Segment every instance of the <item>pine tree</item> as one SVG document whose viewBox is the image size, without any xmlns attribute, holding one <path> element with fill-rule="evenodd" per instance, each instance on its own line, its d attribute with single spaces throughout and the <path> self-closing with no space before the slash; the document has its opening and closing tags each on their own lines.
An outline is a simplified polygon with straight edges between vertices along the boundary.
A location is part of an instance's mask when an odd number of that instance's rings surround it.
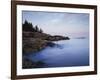
<svg viewBox="0 0 100 80">
<path fill-rule="evenodd" d="M 39 29 L 37 25 L 35 27 L 35 31 L 38 32 L 39 32 Z"/>
<path fill-rule="evenodd" d="M 40 27 L 40 31 L 38 32 L 43 33 L 43 31 Z"/>
<path fill-rule="evenodd" d="M 29 23 L 26 19 L 23 25 L 22 24 L 23 30 L 24 31 L 34 31 L 34 29 L 32 23 Z"/>
<path fill-rule="evenodd" d="M 34 28 L 32 24 L 33 23 L 31 23 L 26 20 L 25 21 L 22 25 L 23 32 L 24 31 L 25 31 L 38 32 L 43 33 L 43 31 L 40 27 L 40 30 L 37 24 Z"/>
</svg>

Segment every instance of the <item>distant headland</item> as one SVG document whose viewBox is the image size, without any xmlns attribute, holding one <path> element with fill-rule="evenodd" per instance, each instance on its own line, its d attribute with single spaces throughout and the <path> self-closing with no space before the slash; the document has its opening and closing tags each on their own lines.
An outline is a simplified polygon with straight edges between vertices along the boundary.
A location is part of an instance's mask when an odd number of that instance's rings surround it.
<svg viewBox="0 0 100 80">
<path fill-rule="evenodd" d="M 49 34 L 45 33 L 44 33 L 42 29 L 38 29 L 40 28 L 36 25 L 36 26 L 31 25 L 33 24 L 27 21 L 26 19 L 25 21 L 22 25 L 22 31 L 23 39 L 22 37 L 23 41 L 23 53 L 37 52 L 38 51 L 42 50 L 48 46 L 52 47 L 56 45 L 56 44 L 52 42 L 54 41 L 64 40 L 68 40 L 71 38 L 59 35 L 55 35 L 53 36 Z"/>
</svg>

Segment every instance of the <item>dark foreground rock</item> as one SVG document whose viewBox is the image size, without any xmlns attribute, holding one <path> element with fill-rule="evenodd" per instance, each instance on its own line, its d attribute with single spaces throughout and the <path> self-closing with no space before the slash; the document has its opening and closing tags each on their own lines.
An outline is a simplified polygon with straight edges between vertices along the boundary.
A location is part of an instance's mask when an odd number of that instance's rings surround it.
<svg viewBox="0 0 100 80">
<path fill-rule="evenodd" d="M 44 62 L 40 61 L 32 61 L 28 59 L 24 58 L 23 59 L 22 64 L 22 68 L 25 69 L 35 68 L 39 68 L 44 65 Z"/>
<path fill-rule="evenodd" d="M 34 53 L 42 50 L 46 48 L 47 46 L 52 47 L 56 45 L 56 44 L 50 41 L 39 39 L 41 38 L 24 38 L 23 41 L 23 53 L 29 53 L 33 52 Z"/>
</svg>

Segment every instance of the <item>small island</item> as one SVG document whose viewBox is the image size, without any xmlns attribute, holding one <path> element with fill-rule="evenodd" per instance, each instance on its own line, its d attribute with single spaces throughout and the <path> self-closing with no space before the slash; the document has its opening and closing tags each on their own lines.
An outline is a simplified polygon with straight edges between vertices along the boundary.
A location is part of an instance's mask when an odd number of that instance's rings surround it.
<svg viewBox="0 0 100 80">
<path fill-rule="evenodd" d="M 71 38 L 59 35 L 55 35 L 53 36 L 42 31 L 44 30 L 40 29 L 39 28 L 37 25 L 33 26 L 34 25 L 26 20 L 25 21 L 22 25 L 22 43 L 23 55 L 27 54 L 34 53 L 38 52 L 46 48 L 47 47 L 52 47 L 58 44 L 53 43 L 53 41 L 65 40 L 69 40 Z M 31 68 L 36 66 L 40 64 L 42 65 L 44 63 L 40 61 L 36 62 L 33 62 L 25 58 L 23 58 L 23 68 Z"/>
</svg>

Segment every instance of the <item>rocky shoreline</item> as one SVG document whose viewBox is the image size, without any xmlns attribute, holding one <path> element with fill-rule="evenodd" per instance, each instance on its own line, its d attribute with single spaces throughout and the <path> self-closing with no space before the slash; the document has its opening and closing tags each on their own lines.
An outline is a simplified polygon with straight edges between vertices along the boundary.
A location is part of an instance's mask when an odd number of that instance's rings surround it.
<svg viewBox="0 0 100 80">
<path fill-rule="evenodd" d="M 53 43 L 53 41 L 65 40 L 69 40 L 69 38 L 68 37 L 58 36 L 52 36 L 44 33 L 32 32 L 23 32 L 23 53 L 37 52 L 46 48 L 47 46 L 52 47 L 57 44 Z"/>
<path fill-rule="evenodd" d="M 55 35 L 53 36 L 49 34 L 44 33 L 43 30 L 38 28 L 38 26 L 34 27 L 33 27 L 32 23 L 30 23 L 26 21 L 25 22 L 22 27 L 23 27 L 22 36 L 22 45 L 23 53 L 22 51 L 23 55 L 23 56 L 27 54 L 34 53 L 38 52 L 46 48 L 47 47 L 53 47 L 57 44 L 53 43 L 53 41 L 65 40 L 69 40 L 71 38 L 58 35 Z M 23 61 L 22 67 L 25 68 L 33 68 L 38 66 L 44 64 L 44 63 L 40 61 L 36 62 L 30 60 L 23 57 L 22 63 Z"/>
</svg>

